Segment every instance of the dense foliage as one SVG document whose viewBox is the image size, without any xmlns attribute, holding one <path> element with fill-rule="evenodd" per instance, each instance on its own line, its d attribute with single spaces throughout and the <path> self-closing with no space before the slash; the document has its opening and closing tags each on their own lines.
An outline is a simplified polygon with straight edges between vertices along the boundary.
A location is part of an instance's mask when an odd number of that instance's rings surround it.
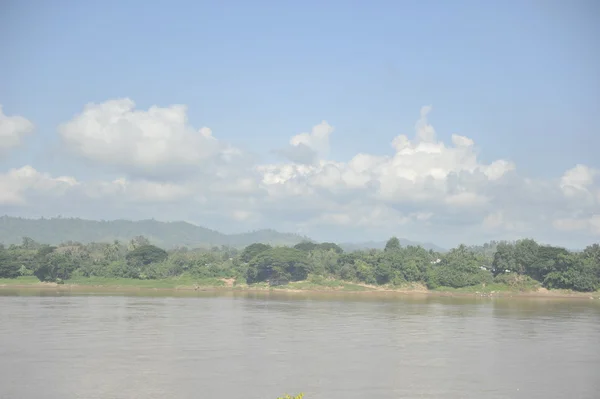
<svg viewBox="0 0 600 399">
<path fill-rule="evenodd" d="M 237 283 L 267 283 L 274 285 L 309 279 L 319 280 L 334 279 L 372 285 L 400 286 L 411 283 L 423 284 L 430 288 L 448 287 L 457 288 L 495 283 L 507 284 L 516 289 L 533 288 L 537 286 L 585 291 L 600 290 L 600 247 L 597 243 L 580 252 L 570 252 L 563 248 L 539 244 L 530 239 L 513 242 L 497 242 L 481 247 L 467 247 L 462 245 L 442 254 L 416 246 L 402 246 L 396 237 L 390 239 L 383 250 L 372 250 L 345 252 L 337 244 L 302 242 L 292 247 L 275 247 L 260 243 L 251 244 L 241 251 L 227 246 L 190 250 L 184 247 L 167 251 L 151 244 L 145 237 L 137 236 L 129 242 L 95 243 L 85 244 L 69 242 L 54 246 L 40 244 L 26 237 L 20 245 L 0 246 L 0 277 L 11 278 L 27 275 L 35 275 L 42 281 L 63 281 L 75 277 L 112 277 L 142 279 L 159 279 L 185 275 L 199 279 L 212 278 L 233 279 Z"/>
</svg>

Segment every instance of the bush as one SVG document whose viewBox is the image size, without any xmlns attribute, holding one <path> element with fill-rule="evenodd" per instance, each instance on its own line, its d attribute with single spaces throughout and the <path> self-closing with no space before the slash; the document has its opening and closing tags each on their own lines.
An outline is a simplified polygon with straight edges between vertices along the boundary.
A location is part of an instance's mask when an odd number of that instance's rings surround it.
<svg viewBox="0 0 600 399">
<path fill-rule="evenodd" d="M 22 276 L 31 276 L 34 274 L 32 270 L 28 269 L 23 265 L 22 264 L 18 271 L 19 275 Z"/>
<path fill-rule="evenodd" d="M 101 277 L 133 278 L 140 278 L 140 272 L 139 268 L 129 266 L 126 262 L 122 261 L 115 261 L 110 263 L 109 263 L 105 269 L 105 275 Z"/>
<path fill-rule="evenodd" d="M 340 276 L 343 280 L 348 281 L 352 281 L 356 279 L 356 271 L 352 264 L 346 264 L 340 268 Z"/>
<path fill-rule="evenodd" d="M 493 277 L 490 271 L 480 270 L 474 273 L 472 273 L 465 271 L 457 270 L 449 266 L 441 266 L 430 270 L 427 274 L 426 281 L 427 287 L 433 289 L 440 286 L 458 288 L 483 284 L 488 284 L 493 282 Z"/>
<path fill-rule="evenodd" d="M 399 273 L 395 276 L 394 276 L 391 282 L 394 286 L 399 287 L 401 287 L 407 284 L 407 281 L 401 273 Z"/>
</svg>

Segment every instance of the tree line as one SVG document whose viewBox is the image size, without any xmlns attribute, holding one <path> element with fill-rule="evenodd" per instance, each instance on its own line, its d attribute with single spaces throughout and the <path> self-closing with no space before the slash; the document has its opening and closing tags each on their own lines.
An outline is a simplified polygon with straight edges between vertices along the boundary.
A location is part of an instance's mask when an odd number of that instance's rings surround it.
<svg viewBox="0 0 600 399">
<path fill-rule="evenodd" d="M 497 242 L 481 247 L 469 247 L 461 245 L 447 252 L 441 253 L 415 246 L 401 246 L 397 237 L 390 238 L 383 250 L 374 249 L 361 251 L 345 252 L 335 243 L 302 242 L 292 247 L 270 245 L 259 243 L 252 244 L 241 250 L 225 246 L 208 249 L 190 249 L 183 247 L 167 251 L 151 244 L 144 236 L 138 236 L 128 242 L 90 243 L 66 242 L 57 246 L 43 245 L 25 236 L 20 245 L 0 246 L 0 277 L 7 278 L 34 275 L 41 281 L 62 282 L 74 277 L 99 277 L 145 279 L 160 279 L 186 275 L 195 279 L 217 278 L 231 278 L 247 284 L 266 282 L 274 286 L 310 278 L 335 279 L 372 285 L 401 286 L 414 283 L 422 284 L 431 289 L 443 287 L 457 288 L 498 283 L 508 284 L 517 290 L 538 287 L 593 291 L 600 289 L 600 245 L 594 244 L 579 252 L 569 251 L 563 248 L 540 244 L 530 238 L 513 242 Z"/>
</svg>

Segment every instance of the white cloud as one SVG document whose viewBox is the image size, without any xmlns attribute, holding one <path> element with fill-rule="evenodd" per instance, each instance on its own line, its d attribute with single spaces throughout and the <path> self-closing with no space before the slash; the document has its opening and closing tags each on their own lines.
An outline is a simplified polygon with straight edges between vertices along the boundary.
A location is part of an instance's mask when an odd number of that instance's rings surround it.
<svg viewBox="0 0 600 399">
<path fill-rule="evenodd" d="M 34 131 L 34 124 L 27 119 L 21 116 L 9 116 L 4 114 L 2 105 L 0 105 L 0 155 L 8 150 L 18 146 L 21 144 L 24 137 L 30 134 Z"/>
<path fill-rule="evenodd" d="M 471 227 L 476 237 L 477 227 L 500 235 L 511 231 L 511 236 L 543 234 L 545 229 L 559 229 L 561 225 L 551 221 L 557 218 L 564 218 L 575 211 L 600 212 L 598 199 L 583 203 L 568 196 L 575 189 L 579 194 L 596 192 L 589 198 L 600 198 L 594 188 L 595 170 L 579 165 L 567 172 L 559 182 L 527 179 L 518 176 L 513 162 L 501 159 L 486 164 L 478 159 L 473 140 L 454 134 L 451 146 L 437 140 L 435 130 L 426 119 L 431 107 L 423 107 L 413 139 L 403 134 L 391 140 L 395 155 L 385 156 L 360 153 L 346 163 L 321 159 L 309 165 L 289 163 L 262 165 L 258 167 L 263 175 L 262 184 L 269 194 L 268 199 L 273 202 L 286 203 L 292 208 L 299 204 L 289 199 L 301 197 L 312 204 L 308 213 L 313 216 L 304 225 L 334 225 L 351 227 L 386 226 L 392 231 L 407 226 L 443 226 L 446 232 Z M 428 215 L 427 221 L 414 217 L 415 214 Z M 588 231 L 594 232 L 600 229 L 588 229 L 592 222 L 587 222 Z M 379 209 L 379 212 L 368 212 L 364 209 Z"/>
<path fill-rule="evenodd" d="M 412 215 L 406 215 L 385 205 L 365 205 L 358 202 L 353 202 L 340 207 L 333 207 L 304 222 L 300 223 L 303 228 L 310 227 L 318 228 L 324 226 L 336 226 L 344 228 L 365 228 L 369 229 L 378 228 L 386 228 L 402 226 L 416 220 L 423 220 L 423 215 L 414 214 Z"/>
<path fill-rule="evenodd" d="M 358 154 L 347 163 L 324 160 L 322 159 L 310 165 L 289 163 L 276 165 L 263 165 L 258 168 L 263 174 L 263 184 L 273 195 L 278 195 L 287 188 L 291 195 L 305 194 L 316 187 L 327 188 L 331 191 L 335 190 L 338 194 L 350 191 L 355 195 L 357 190 L 361 191 L 362 195 L 392 204 L 412 203 L 418 201 L 425 201 L 452 206 L 472 206 L 485 204 L 488 198 L 476 191 L 479 187 L 468 182 L 474 176 L 479 179 L 478 185 L 495 180 L 514 170 L 514 165 L 507 160 L 498 160 L 488 165 L 478 162 L 471 139 L 457 135 L 453 136 L 454 147 L 447 147 L 442 141 L 437 141 L 435 131 L 426 118 L 431 107 L 424 107 L 421 112 L 421 118 L 416 125 L 416 134 L 414 139 L 401 135 L 392 140 L 392 147 L 396 150 L 393 156 L 378 156 L 367 154 Z"/>
<path fill-rule="evenodd" d="M 511 162 L 504 160 L 497 160 L 482 169 L 486 176 L 491 180 L 495 180 L 499 179 L 507 173 L 515 169 L 515 165 Z"/>
<path fill-rule="evenodd" d="M 290 140 L 290 145 L 297 146 L 301 144 L 305 145 L 322 156 L 327 156 L 329 151 L 329 137 L 334 129 L 326 121 L 322 121 L 321 123 L 313 127 L 311 133 L 302 133 L 292 137 Z"/>
<path fill-rule="evenodd" d="M 553 221 L 553 226 L 557 229 L 565 231 L 574 231 L 586 229 L 588 226 L 589 221 L 584 219 L 562 218 L 564 219 L 557 219 Z"/>
<path fill-rule="evenodd" d="M 489 231 L 506 232 L 525 232 L 528 230 L 526 224 L 521 220 L 514 219 L 512 220 L 506 216 L 504 211 L 500 210 L 499 211 L 495 211 L 487 215 L 483 220 L 482 224 L 483 228 Z"/>
<path fill-rule="evenodd" d="M 154 105 L 146 111 L 134 109 L 135 105 L 132 100 L 126 98 L 107 101 L 100 104 L 89 104 L 84 107 L 83 111 L 67 122 L 59 126 L 59 133 L 66 147 L 75 154 L 95 162 L 116 167 L 131 174 L 146 177 L 164 176 L 179 173 L 183 170 L 200 166 L 203 162 L 214 160 L 224 148 L 212 135 L 211 129 L 205 127 L 197 130 L 190 126 L 187 119 L 187 107 L 183 105 L 174 105 L 163 108 Z M 225 157 L 232 155 L 230 151 L 224 153 Z"/>
<path fill-rule="evenodd" d="M 600 214 L 595 214 L 594 216 L 593 214 L 589 220 L 589 223 L 591 231 L 593 234 L 600 235 Z"/>
<path fill-rule="evenodd" d="M 465 193 L 453 194 L 445 198 L 445 202 L 449 205 L 456 206 L 468 207 L 484 205 L 488 202 L 488 199 L 485 197 L 476 193 L 470 192 L 463 192 Z"/>
<path fill-rule="evenodd" d="M 71 189 L 79 184 L 74 178 L 66 176 L 62 176 L 54 178 L 46 173 L 41 173 L 28 165 L 17 169 L 11 169 L 6 173 L 0 175 L 0 205 L 18 205 L 23 206 L 28 204 L 28 198 L 41 194 L 45 197 L 51 197 L 62 196 Z"/>
<path fill-rule="evenodd" d="M 483 227 L 487 228 L 488 229 L 494 229 L 498 228 L 502 226 L 504 222 L 504 217 L 502 212 L 501 211 L 498 211 L 491 213 L 484 218 L 483 223 Z"/>
<path fill-rule="evenodd" d="M 125 178 L 121 178 L 108 182 L 95 182 L 88 184 L 85 190 L 85 194 L 91 198 L 100 199 L 112 198 L 118 201 L 124 201 L 136 203 L 156 202 L 168 203 L 176 201 L 189 196 L 193 193 L 191 187 L 185 185 L 172 183 L 166 183 L 143 180 L 139 180 L 131 181 Z"/>
<path fill-rule="evenodd" d="M 594 214 L 587 217 L 577 218 L 567 218 L 557 219 L 553 221 L 553 225 L 556 229 L 567 232 L 578 231 L 582 230 L 596 235 L 600 235 L 600 214 Z"/>
<path fill-rule="evenodd" d="M 325 120 L 319 124 L 314 126 L 310 133 L 303 133 L 296 135 L 291 138 L 289 147 L 279 151 L 278 152 L 294 163 L 305 164 L 310 164 L 319 159 L 325 157 L 329 154 L 329 137 L 334 130 Z"/>
<path fill-rule="evenodd" d="M 454 245 L 458 240 L 481 242 L 483 233 L 487 239 L 530 237 L 553 239 L 577 234 L 581 240 L 590 240 L 600 232 L 600 189 L 596 181 L 598 170 L 579 164 L 555 179 L 531 179 L 519 176 L 513 162 L 503 159 L 485 162 L 480 159 L 472 139 L 454 133 L 449 144 L 437 139 L 436 132 L 426 118 L 432 107 L 423 107 L 413 136 L 400 135 L 390 140 L 393 151 L 390 155 L 359 153 L 345 162 L 329 159 L 329 138 L 334 129 L 326 121 L 314 126 L 311 132 L 292 136 L 289 149 L 296 151 L 281 163 L 262 164 L 237 148 L 225 146 L 218 142 L 207 129 L 194 130 L 187 122 L 185 106 L 176 106 L 136 111 L 132 101 L 125 99 L 90 105 L 58 130 L 71 151 L 82 157 L 115 168 L 116 176 L 105 181 L 78 181 L 69 177 L 53 177 L 27 166 L 0 175 L 0 205 L 36 209 L 70 209 L 68 205 L 78 201 L 77 211 L 88 209 L 90 217 L 97 217 L 93 210 L 102 209 L 104 217 L 115 214 L 190 220 L 222 230 L 243 230 L 264 227 L 303 232 L 318 238 L 326 231 L 338 235 L 340 240 L 366 240 L 397 234 L 408 238 Z"/>
<path fill-rule="evenodd" d="M 595 176 L 598 176 L 598 171 L 584 165 L 578 164 L 573 168 L 565 172 L 560 181 L 560 186 L 566 196 L 587 195 L 591 193 L 587 190 L 594 182 Z"/>
<path fill-rule="evenodd" d="M 239 222 L 243 222 L 251 220 L 255 220 L 260 217 L 259 216 L 253 212 L 251 212 L 244 210 L 234 210 L 230 212 L 230 215 L 232 219 Z"/>
</svg>

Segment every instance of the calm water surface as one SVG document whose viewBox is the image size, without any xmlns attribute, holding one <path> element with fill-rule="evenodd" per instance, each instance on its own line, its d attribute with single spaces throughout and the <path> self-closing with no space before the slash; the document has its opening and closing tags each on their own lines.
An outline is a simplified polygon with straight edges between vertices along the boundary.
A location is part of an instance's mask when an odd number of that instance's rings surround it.
<svg viewBox="0 0 600 399">
<path fill-rule="evenodd" d="M 71 294 L 43 291 L 2 289 L 0 293 L 0 398 L 30 399 L 109 398 L 227 398 L 274 399 L 282 393 L 306 392 L 305 399 L 409 398 L 598 398 L 600 390 L 600 300 L 435 298 L 431 297 L 376 297 L 233 293 L 195 293 L 183 297 Z"/>
</svg>

